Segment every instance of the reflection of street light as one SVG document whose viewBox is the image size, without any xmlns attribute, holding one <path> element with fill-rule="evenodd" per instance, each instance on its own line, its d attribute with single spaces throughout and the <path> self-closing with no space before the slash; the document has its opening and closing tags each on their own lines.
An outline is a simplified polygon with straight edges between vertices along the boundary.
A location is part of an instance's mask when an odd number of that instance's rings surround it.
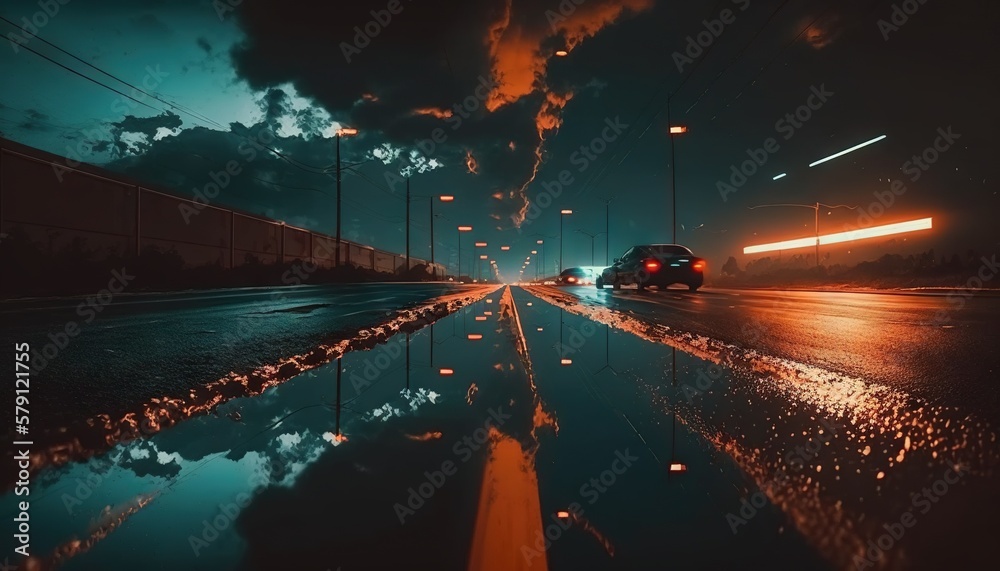
<svg viewBox="0 0 1000 571">
<path fill-rule="evenodd" d="M 818 202 L 812 205 L 802 204 L 768 204 L 749 207 L 751 209 L 774 207 L 797 207 L 814 209 L 815 213 L 815 245 L 816 267 L 820 266 L 819 251 L 820 239 L 818 222 L 819 220 L 819 211 L 821 206 L 829 209 L 838 208 L 845 208 L 853 210 L 857 209 L 857 206 L 837 205 L 828 205 Z"/>
<path fill-rule="evenodd" d="M 337 210 L 336 233 L 336 243 L 335 266 L 339 269 L 341 261 L 340 253 L 341 251 L 341 217 L 342 203 L 341 199 L 342 175 L 341 156 L 340 143 L 341 137 L 350 136 L 357 136 L 358 130 L 354 128 L 342 128 L 337 131 L 335 136 L 336 144 L 336 194 Z"/>
<path fill-rule="evenodd" d="M 561 273 L 563 270 L 563 254 L 564 250 L 563 227 L 563 223 L 566 216 L 574 214 L 572 210 L 565 209 L 560 211 L 560 253 L 559 272 Z"/>
</svg>

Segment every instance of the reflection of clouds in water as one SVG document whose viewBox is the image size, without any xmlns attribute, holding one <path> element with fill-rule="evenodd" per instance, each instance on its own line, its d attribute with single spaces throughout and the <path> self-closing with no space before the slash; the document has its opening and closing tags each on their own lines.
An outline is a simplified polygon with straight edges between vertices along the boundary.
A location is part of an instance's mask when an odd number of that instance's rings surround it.
<svg viewBox="0 0 1000 571">
<path fill-rule="evenodd" d="M 577 301 L 551 289 L 530 287 L 524 289 L 553 305 L 643 339 L 692 355 L 690 370 L 679 375 L 677 387 L 653 385 L 643 381 L 649 375 L 637 374 L 635 379 L 665 414 L 676 412 L 677 420 L 734 461 L 752 482 L 746 494 L 763 491 L 770 503 L 780 508 L 803 536 L 838 567 L 851 567 L 851 557 L 864 554 L 867 539 L 909 504 L 908 492 L 925 485 L 928 466 L 945 467 L 954 462 L 978 475 L 988 474 L 1000 458 L 996 446 L 996 434 L 989 423 L 955 407 L 938 406 L 900 389 L 807 364 L 732 345 L 710 337 L 681 332 L 662 325 L 652 324 L 606 307 L 560 303 Z M 693 398 L 684 389 L 696 384 L 697 369 L 721 365 L 729 373 Z M 831 438 L 824 440 L 815 455 L 802 455 L 798 450 L 816 444 L 824 418 L 838 428 Z M 893 557 L 906 558 L 902 550 Z"/>
</svg>

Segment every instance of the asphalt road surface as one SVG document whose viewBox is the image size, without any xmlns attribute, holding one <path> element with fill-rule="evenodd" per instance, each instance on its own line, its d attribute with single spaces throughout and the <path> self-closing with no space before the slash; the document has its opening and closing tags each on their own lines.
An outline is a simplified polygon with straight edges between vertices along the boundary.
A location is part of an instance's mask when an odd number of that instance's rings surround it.
<svg viewBox="0 0 1000 571">
<path fill-rule="evenodd" d="M 781 309 L 767 306 L 782 294 L 747 292 L 655 293 L 504 287 L 421 330 L 396 334 L 370 351 L 354 351 L 251 397 L 226 400 L 213 414 L 194 417 L 140 440 L 123 442 L 89 460 L 50 467 L 36 475 L 31 486 L 34 565 L 74 570 L 137 567 L 156 569 L 585 569 L 801 568 L 816 569 L 984 567 L 995 558 L 996 523 L 988 516 L 998 508 L 996 426 L 957 397 L 930 402 L 912 380 L 881 381 L 894 366 L 894 351 L 874 360 L 879 342 L 891 348 L 922 341 L 907 334 L 892 344 L 882 319 L 911 304 L 894 331 L 908 331 L 939 302 L 877 296 L 830 298 L 828 294 L 796 294 Z M 969 312 L 969 304 L 940 335 L 986 325 Z M 754 318 L 767 333 L 741 338 L 740 317 Z M 0 496 L 0 514 L 15 517 L 17 496 Z M 870 371 L 853 363 L 852 356 L 874 358 Z M 865 349 L 853 349 L 847 332 L 865 340 Z M 840 336 L 822 331 L 838 323 Z"/>
</svg>

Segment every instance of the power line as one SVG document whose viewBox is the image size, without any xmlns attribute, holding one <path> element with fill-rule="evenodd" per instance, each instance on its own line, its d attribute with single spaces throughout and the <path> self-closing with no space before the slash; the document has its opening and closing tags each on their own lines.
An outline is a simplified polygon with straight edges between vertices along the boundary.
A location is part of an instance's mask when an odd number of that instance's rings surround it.
<svg viewBox="0 0 1000 571">
<path fill-rule="evenodd" d="M 35 35 L 34 38 L 99 72 L 129 87 L 170 107 L 188 115 L 203 123 L 222 129 L 222 132 L 238 136 L 246 141 L 251 141 L 248 137 L 234 133 L 224 125 L 208 117 L 189 110 L 185 107 L 167 101 L 155 94 L 150 93 L 88 62 L 66 50 L 46 40 L 39 35 Z M 37 55 L 64 69 L 110 90 L 159 113 L 165 110 L 155 108 L 148 104 L 128 95 L 58 62 L 24 45 L 14 41 L 11 36 L 7 36 L 8 41 Z M 252 142 L 269 151 L 289 164 L 307 172 L 313 172 L 319 174 L 325 173 L 329 167 L 317 167 L 300 162 L 258 141 Z M 15 23 L 1 16 L 0 20 L 18 28 Z"/>
</svg>

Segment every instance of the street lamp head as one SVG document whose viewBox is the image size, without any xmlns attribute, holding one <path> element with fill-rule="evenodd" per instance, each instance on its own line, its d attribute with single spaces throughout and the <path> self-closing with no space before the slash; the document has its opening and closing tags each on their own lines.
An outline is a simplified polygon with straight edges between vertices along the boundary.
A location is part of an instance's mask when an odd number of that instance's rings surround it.
<svg viewBox="0 0 1000 571">
<path fill-rule="evenodd" d="M 480 255 L 480 259 L 482 260 L 486 260 L 488 259 L 488 255 Z"/>
<path fill-rule="evenodd" d="M 532 250 L 531 253 L 533 255 L 537 255 L 537 250 Z"/>
<path fill-rule="evenodd" d="M 479 248 L 488 246 L 487 242 L 476 242 L 475 245 L 475 247 Z"/>
<path fill-rule="evenodd" d="M 685 126 L 670 126 L 669 131 L 670 135 L 679 134 L 685 134 L 689 129 Z"/>
<path fill-rule="evenodd" d="M 443 196 L 439 196 L 439 200 L 443 202 L 451 202 L 455 200 L 455 197 L 450 195 L 441 195 Z"/>
<path fill-rule="evenodd" d="M 501 249 L 503 251 L 508 251 L 510 250 L 510 246 L 502 246 Z"/>
<path fill-rule="evenodd" d="M 537 242 L 536 243 L 540 245 L 544 244 L 544 241 L 542 240 L 537 240 Z"/>
<path fill-rule="evenodd" d="M 354 128 L 341 128 L 336 132 L 337 136 L 355 136 L 359 133 L 358 129 Z"/>
<path fill-rule="evenodd" d="M 565 209 L 561 211 L 561 215 L 572 215 L 573 213 L 573 211 L 568 209 Z"/>
<path fill-rule="evenodd" d="M 473 226 L 458 226 L 458 231 L 463 232 L 469 232 L 473 230 Z"/>
<path fill-rule="evenodd" d="M 568 51 L 564 49 L 560 49 L 555 51 L 555 55 L 558 57 L 564 57 L 568 56 Z"/>
</svg>

